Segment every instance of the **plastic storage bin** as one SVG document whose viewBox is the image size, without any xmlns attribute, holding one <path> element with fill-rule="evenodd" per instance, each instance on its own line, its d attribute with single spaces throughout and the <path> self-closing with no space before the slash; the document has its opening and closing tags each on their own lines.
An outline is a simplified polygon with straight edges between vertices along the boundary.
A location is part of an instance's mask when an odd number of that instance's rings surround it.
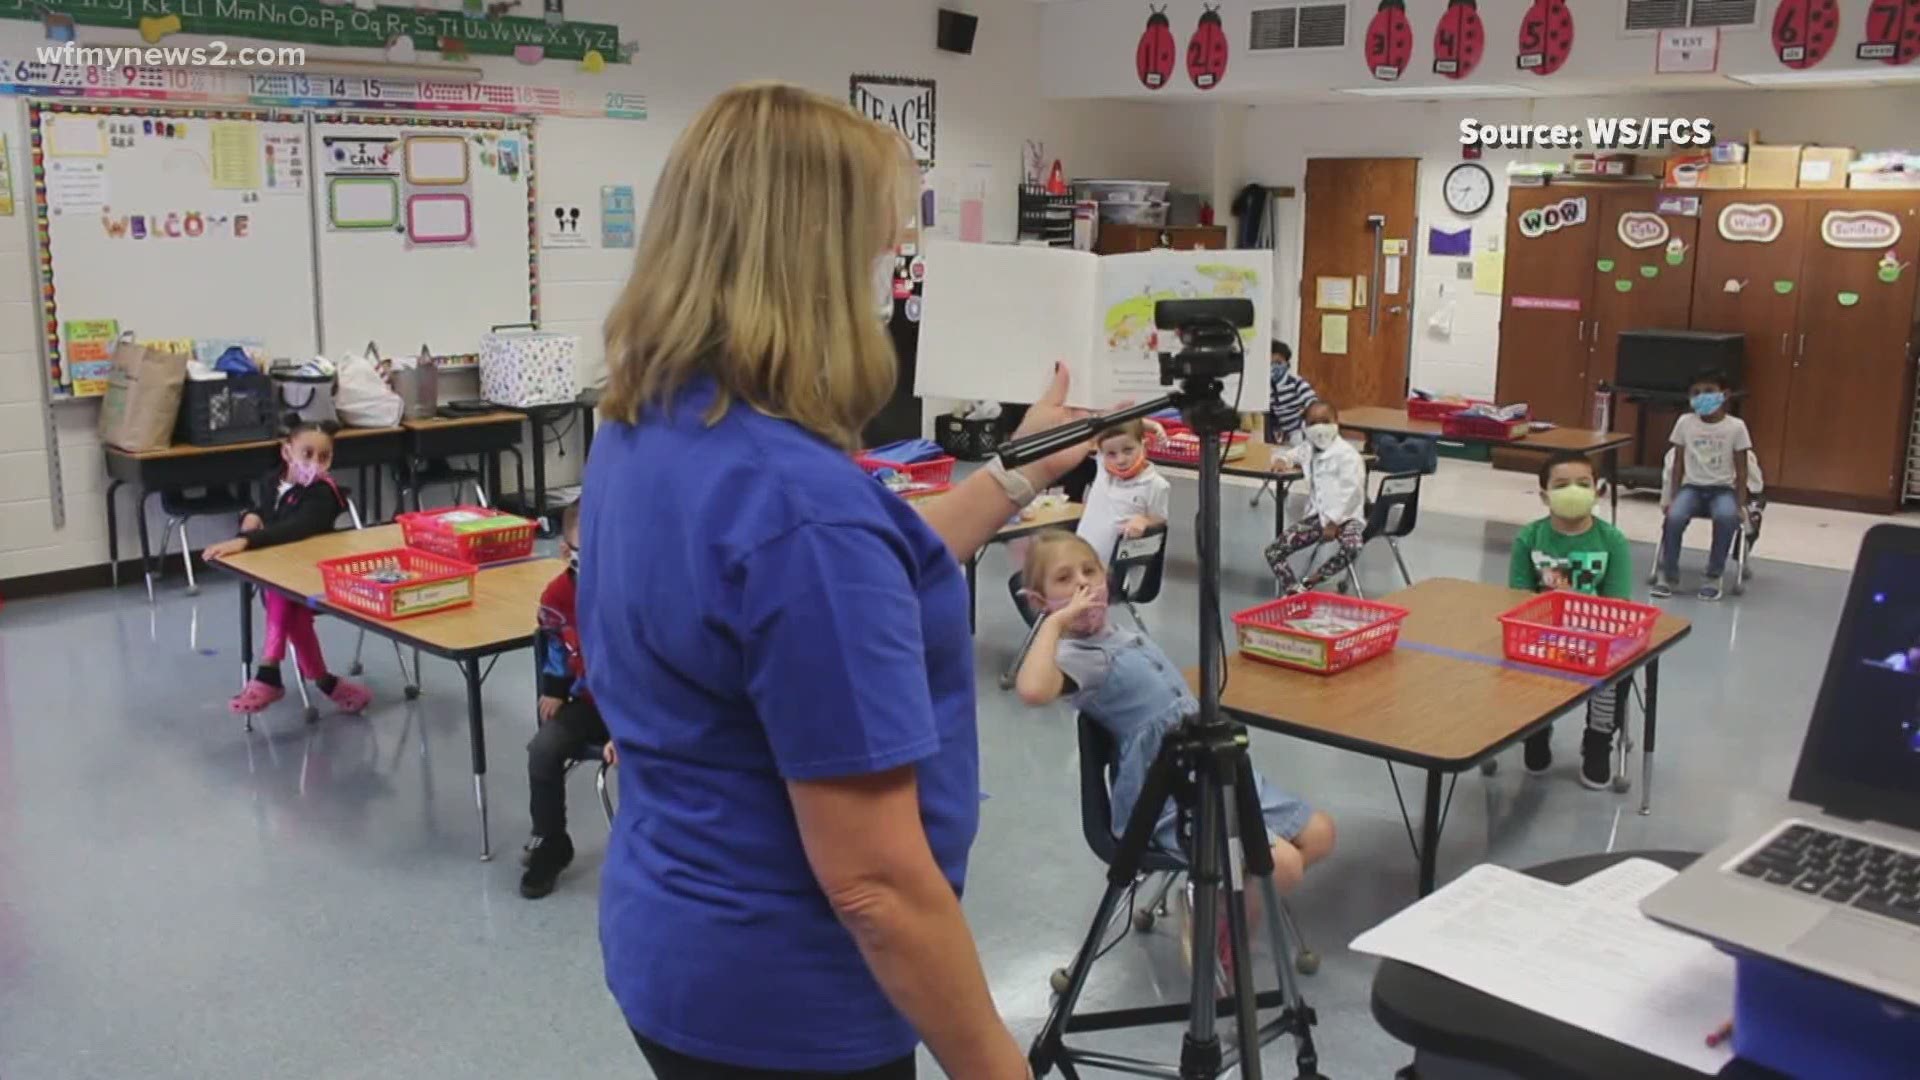
<svg viewBox="0 0 1920 1080">
<path fill-rule="evenodd" d="M 277 433 L 279 416 L 274 381 L 265 374 L 231 375 L 224 379 L 201 381 L 189 380 L 184 384 L 175 440 L 199 446 L 217 446 L 272 439 Z"/>
<path fill-rule="evenodd" d="M 900 478 L 900 486 L 890 482 L 888 486 L 907 498 L 915 499 L 943 493 L 950 488 L 955 459 L 949 456 L 915 463 L 898 463 L 863 455 L 855 456 L 855 462 L 871 476 L 883 477 L 887 475 Z"/>
<path fill-rule="evenodd" d="M 383 620 L 397 620 L 468 606 L 474 601 L 476 568 L 409 547 L 375 552 L 319 562 L 327 600 L 340 607 Z"/>
<path fill-rule="evenodd" d="M 1191 466 L 1198 466 L 1201 445 L 1197 437 L 1184 428 L 1169 427 L 1169 437 L 1165 440 L 1150 437 L 1146 449 L 1148 458 L 1154 462 Z M 1245 432 L 1232 432 L 1223 434 L 1221 441 L 1227 444 L 1225 461 L 1233 461 L 1245 456 L 1250 435 Z"/>
<path fill-rule="evenodd" d="M 1501 441 L 1516 441 L 1527 435 L 1530 430 L 1530 420 L 1525 417 L 1509 420 L 1499 420 L 1486 417 L 1460 415 L 1456 413 L 1445 417 L 1441 420 L 1443 437 L 1464 438 Z"/>
<path fill-rule="evenodd" d="M 532 552 L 536 526 L 532 521 L 495 510 L 475 507 L 456 507 L 448 509 L 398 514 L 396 519 L 401 526 L 406 545 L 445 558 L 476 565 L 528 557 Z"/>
<path fill-rule="evenodd" d="M 1407 413 L 1410 420 L 1427 421 L 1443 421 L 1457 413 L 1477 405 L 1489 405 L 1493 403 L 1480 399 L 1445 400 L 1410 397 L 1407 402 Z"/>
<path fill-rule="evenodd" d="M 1336 674 L 1388 653 L 1396 647 L 1401 625 L 1410 612 L 1401 607 L 1326 593 L 1312 592 L 1271 601 L 1234 615 L 1241 654 L 1258 661 L 1319 674 Z"/>
<path fill-rule="evenodd" d="M 1654 626 L 1662 614 L 1660 608 L 1624 601 L 1589 596 L 1567 591 L 1556 591 L 1535 596 L 1500 616 L 1505 654 L 1511 660 L 1600 677 L 1614 673 L 1648 648 Z"/>
</svg>

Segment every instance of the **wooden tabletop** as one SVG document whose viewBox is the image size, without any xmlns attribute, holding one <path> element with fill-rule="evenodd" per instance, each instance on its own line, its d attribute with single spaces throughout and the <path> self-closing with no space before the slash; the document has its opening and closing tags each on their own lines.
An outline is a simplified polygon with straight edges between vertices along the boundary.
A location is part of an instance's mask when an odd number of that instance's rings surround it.
<svg viewBox="0 0 1920 1080">
<path fill-rule="evenodd" d="M 151 460 L 224 454 L 278 447 L 280 439 L 269 439 L 208 446 L 177 444 L 161 450 L 133 452 L 110 446 L 105 448 L 108 454 L 139 460 Z M 335 433 L 335 441 L 369 437 L 398 435 L 404 430 L 400 427 L 355 428 L 342 428 Z"/>
<path fill-rule="evenodd" d="M 402 421 L 402 427 L 410 431 L 417 431 L 500 424 L 511 424 L 518 425 L 525 422 L 526 417 L 522 413 L 504 410 L 454 417 L 437 416 L 433 418 Z"/>
<path fill-rule="evenodd" d="M 1077 525 L 1084 513 L 1084 504 L 1070 502 L 1056 508 L 1036 510 L 1029 517 L 1024 511 L 1019 519 L 1011 522 L 1001 528 L 996 536 L 996 540 L 1006 541 L 1034 534 L 1050 528 L 1071 528 Z"/>
<path fill-rule="evenodd" d="M 1253 434 L 1245 443 L 1246 450 L 1243 456 L 1223 462 L 1222 475 L 1247 476 L 1262 478 L 1272 475 L 1272 463 L 1276 449 Z M 1198 465 L 1154 460 L 1155 467 L 1197 473 Z M 1297 477 L 1301 474 L 1299 468 L 1290 468 L 1280 475 Z"/>
<path fill-rule="evenodd" d="M 545 557 L 478 570 L 475 602 L 471 606 L 397 621 L 377 620 L 322 602 L 319 610 L 349 618 L 382 634 L 441 655 L 484 653 L 531 639 L 537 629 L 538 600 L 546 585 L 567 566 L 562 560 Z M 355 531 L 337 532 L 293 544 L 241 553 L 222 561 L 221 565 L 259 584 L 299 597 L 313 597 L 325 591 L 317 565 L 319 561 L 404 546 L 400 526 L 390 525 Z"/>
<path fill-rule="evenodd" d="M 1230 654 L 1223 708 L 1248 725 L 1418 766 L 1453 771 L 1470 767 L 1536 724 L 1586 697 L 1595 687 L 1591 681 L 1505 660 L 1498 616 L 1533 594 L 1482 583 L 1434 578 L 1381 600 L 1410 610 L 1397 650 L 1334 676 L 1311 675 Z M 1665 649 L 1691 630 L 1688 621 L 1666 614 L 1657 625 L 1647 656 Z M 1188 676 L 1197 686 L 1197 669 Z"/>
<path fill-rule="evenodd" d="M 1559 428 L 1531 432 L 1520 439 L 1511 441 L 1447 435 L 1441 422 L 1411 419 L 1405 410 L 1376 407 L 1355 407 L 1341 411 L 1340 424 L 1345 429 L 1375 434 L 1418 435 L 1458 442 L 1471 442 L 1546 452 L 1564 451 L 1590 453 L 1622 448 L 1633 444 L 1634 437 L 1627 433 L 1569 428 Z"/>
</svg>

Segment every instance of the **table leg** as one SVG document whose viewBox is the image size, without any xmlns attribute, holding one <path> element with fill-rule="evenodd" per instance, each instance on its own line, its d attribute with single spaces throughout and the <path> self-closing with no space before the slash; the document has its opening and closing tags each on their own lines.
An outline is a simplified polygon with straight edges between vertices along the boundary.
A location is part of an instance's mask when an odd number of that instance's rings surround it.
<svg viewBox="0 0 1920 1080">
<path fill-rule="evenodd" d="M 1641 760 L 1642 766 L 1640 815 L 1647 816 L 1651 814 L 1653 778 L 1653 754 L 1655 746 L 1657 719 L 1657 702 L 1660 659 L 1656 657 L 1648 663 L 1645 669 L 1646 678 Z"/>
<path fill-rule="evenodd" d="M 1275 528 L 1274 535 L 1276 539 L 1285 535 L 1285 508 L 1288 500 L 1291 484 L 1276 477 L 1274 484 L 1274 524 Z"/>
<path fill-rule="evenodd" d="M 142 485 L 137 488 L 136 511 L 138 535 L 140 541 L 143 575 L 150 604 L 154 598 L 154 582 L 155 570 L 152 562 L 150 540 L 146 506 L 151 493 Z"/>
<path fill-rule="evenodd" d="M 1423 897 L 1432 893 L 1435 887 L 1437 874 L 1437 857 L 1440 838 L 1442 773 L 1429 769 L 1426 781 L 1420 849 L 1419 880 L 1419 895 Z"/>
<path fill-rule="evenodd" d="M 583 436 L 583 462 L 590 453 L 595 431 L 595 415 L 597 407 L 583 405 L 581 410 L 582 414 Z"/>
<path fill-rule="evenodd" d="M 970 633 L 977 633 L 977 563 L 978 555 L 965 563 L 965 569 L 969 599 L 969 623 Z"/>
<path fill-rule="evenodd" d="M 529 415 L 533 438 L 533 474 L 534 490 L 531 505 L 532 516 L 539 522 L 543 533 L 548 531 L 546 517 L 546 482 L 544 444 L 545 425 L 542 418 Z"/>
<path fill-rule="evenodd" d="M 1609 485 L 1612 521 L 1617 525 L 1618 519 L 1619 485 L 1618 476 L 1620 450 L 1616 448 L 1609 451 L 1607 455 L 1608 485 Z"/>
<path fill-rule="evenodd" d="M 482 469 L 486 476 L 485 483 L 487 487 L 490 505 L 497 506 L 500 500 L 501 486 L 501 453 L 497 450 L 487 452 L 483 460 Z"/>
<path fill-rule="evenodd" d="M 239 646 L 242 669 L 241 688 L 243 692 L 253 676 L 253 635 L 252 612 L 256 586 L 249 580 L 244 578 L 240 582 L 239 596 L 240 600 Z M 251 732 L 253 728 L 253 717 L 249 715 L 244 718 L 244 730 Z"/>
<path fill-rule="evenodd" d="M 466 684 L 475 797 L 481 829 L 481 861 L 490 861 L 491 857 L 487 795 L 485 779 L 486 767 L 485 739 L 481 693 L 482 684 L 478 659 L 461 660 L 460 665 Z"/>
<path fill-rule="evenodd" d="M 120 480 L 110 480 L 105 496 L 107 517 L 111 583 L 117 589 L 119 582 L 119 541 L 117 529 L 117 513 L 116 498 L 118 489 L 124 484 Z"/>
</svg>

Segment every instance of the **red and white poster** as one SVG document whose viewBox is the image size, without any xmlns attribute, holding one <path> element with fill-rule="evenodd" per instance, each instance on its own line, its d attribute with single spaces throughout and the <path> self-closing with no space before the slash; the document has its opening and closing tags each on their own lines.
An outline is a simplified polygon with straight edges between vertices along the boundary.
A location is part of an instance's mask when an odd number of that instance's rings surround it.
<svg viewBox="0 0 1920 1080">
<path fill-rule="evenodd" d="M 1196 88 L 1205 91 L 1215 89 L 1224 80 L 1229 60 L 1229 43 L 1217 5 L 1208 5 L 1201 16 L 1187 49 L 1187 66 L 1189 77 Z"/>
<path fill-rule="evenodd" d="M 1801 70 L 1814 67 L 1828 56 L 1838 35 L 1840 23 L 1838 0 L 1780 0 L 1772 26 L 1772 44 L 1776 57 L 1787 67 Z"/>
<path fill-rule="evenodd" d="M 1485 39 L 1484 25 L 1477 9 L 1477 0 L 1449 0 L 1435 31 L 1433 73 L 1457 80 L 1465 78 L 1476 69 L 1484 53 Z"/>
<path fill-rule="evenodd" d="M 1148 22 L 1136 48 L 1136 74 L 1143 86 L 1156 91 L 1164 88 L 1169 82 L 1175 67 L 1178 50 L 1165 5 L 1154 7 L 1150 5 Z"/>
<path fill-rule="evenodd" d="M 1570 57 L 1575 40 L 1575 26 L 1567 0 L 1533 0 L 1521 20 L 1518 38 L 1517 68 L 1541 76 L 1549 76 L 1558 71 Z"/>
<path fill-rule="evenodd" d="M 1889 65 L 1905 65 L 1920 55 L 1920 0 L 1874 0 L 1866 15 L 1866 37 L 1855 51 L 1858 60 L 1878 60 Z"/>
<path fill-rule="evenodd" d="M 1413 31 L 1407 16 L 1404 0 L 1379 0 L 1379 5 L 1367 28 L 1364 45 L 1366 62 L 1373 78 L 1385 81 L 1397 81 L 1405 71 L 1412 54 Z"/>
</svg>

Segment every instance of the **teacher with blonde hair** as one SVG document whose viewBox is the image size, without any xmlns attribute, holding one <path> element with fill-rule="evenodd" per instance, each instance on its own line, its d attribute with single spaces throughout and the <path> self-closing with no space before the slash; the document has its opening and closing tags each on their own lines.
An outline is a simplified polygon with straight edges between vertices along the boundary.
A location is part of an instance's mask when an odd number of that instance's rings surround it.
<svg viewBox="0 0 1920 1080">
<path fill-rule="evenodd" d="M 1086 456 L 1085 446 L 1017 471 L 990 464 L 922 510 L 894 495 L 851 462 L 862 429 L 894 391 L 897 358 L 877 311 L 919 183 L 899 137 L 834 100 L 792 86 L 756 83 L 721 94 L 681 134 L 662 172 L 630 278 L 605 327 L 610 380 L 585 484 L 579 614 L 590 685 L 618 750 L 620 803 L 603 872 L 601 934 L 607 982 L 650 1065 L 661 1078 L 828 1076 L 911 1077 L 922 1040 L 952 1077 L 1025 1078 L 1028 1066 L 993 1004 L 959 901 L 981 802 L 968 596 L 961 568 L 1023 504 Z M 1064 423 L 1065 375 L 1056 368 L 1052 389 L 1028 414 L 1027 431 Z"/>
</svg>

